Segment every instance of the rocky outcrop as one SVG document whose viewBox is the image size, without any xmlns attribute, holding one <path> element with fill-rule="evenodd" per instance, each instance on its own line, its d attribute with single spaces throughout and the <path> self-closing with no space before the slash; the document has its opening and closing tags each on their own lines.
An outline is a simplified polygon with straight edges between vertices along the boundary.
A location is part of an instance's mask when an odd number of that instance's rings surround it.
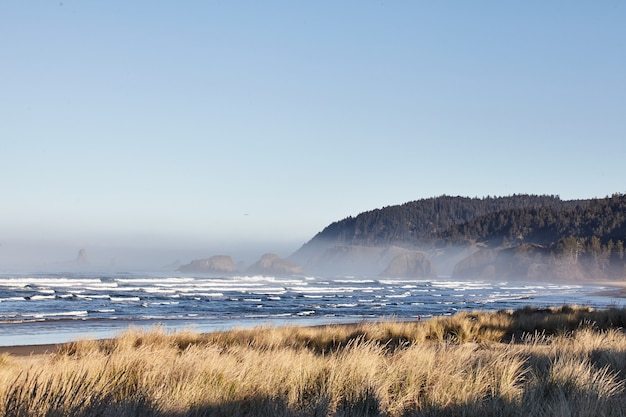
<svg viewBox="0 0 626 417">
<path fill-rule="evenodd" d="M 439 276 L 448 277 L 452 276 L 455 267 L 458 263 L 477 251 L 482 248 L 484 248 L 484 245 L 452 245 L 447 247 L 431 249 L 423 252 L 427 253 L 430 261 Z"/>
<path fill-rule="evenodd" d="M 258 261 L 247 269 L 247 273 L 262 275 L 293 275 L 302 273 L 302 267 L 298 264 L 281 258 L 277 255 L 268 253 L 263 255 Z"/>
<path fill-rule="evenodd" d="M 556 256 L 543 246 L 534 244 L 522 244 L 514 247 L 489 250 L 479 250 L 456 264 L 452 278 L 477 279 L 514 279 L 534 281 L 584 281 L 608 278 L 597 271 L 593 271 L 582 262 L 571 257 L 563 256 Z"/>
<path fill-rule="evenodd" d="M 435 278 L 437 274 L 432 265 L 428 257 L 425 253 L 416 251 L 411 251 L 396 256 L 391 261 L 381 276 L 390 277 L 419 278 Z"/>
<path fill-rule="evenodd" d="M 408 250 L 395 247 L 384 248 L 380 247 L 358 246 L 335 246 L 337 247 L 328 248 L 322 252 L 308 259 L 304 267 L 306 273 L 344 275 L 377 275 L 386 268 L 390 260 L 394 257 Z"/>
<path fill-rule="evenodd" d="M 303 268 L 306 273 L 341 275 L 372 275 L 418 277 L 436 277 L 435 269 L 426 253 L 397 246 L 382 247 L 370 246 L 354 246 L 348 245 L 328 248 L 322 252 L 308 259 Z"/>
<path fill-rule="evenodd" d="M 235 274 L 238 270 L 233 260 L 230 256 L 218 255 L 209 258 L 194 260 L 188 264 L 180 266 L 177 270 L 181 272 L 206 273 Z"/>
<path fill-rule="evenodd" d="M 89 262 L 85 249 L 80 249 L 75 260 L 75 263 L 79 265 L 84 265 L 89 264 Z"/>
<path fill-rule="evenodd" d="M 452 275 L 455 278 L 476 278 L 480 277 L 485 278 L 495 278 L 495 262 L 497 255 L 497 250 L 491 250 L 483 249 L 473 253 L 460 261 L 455 266 Z"/>
</svg>

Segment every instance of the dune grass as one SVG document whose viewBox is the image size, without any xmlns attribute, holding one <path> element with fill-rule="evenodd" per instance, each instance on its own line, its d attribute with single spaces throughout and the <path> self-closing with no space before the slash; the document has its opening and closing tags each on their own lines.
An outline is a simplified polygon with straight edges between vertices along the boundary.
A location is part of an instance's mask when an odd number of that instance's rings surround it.
<svg viewBox="0 0 626 417">
<path fill-rule="evenodd" d="M 167 417 L 206 416 L 611 416 L 626 416 L 626 335 L 622 329 L 626 321 L 626 309 L 593 310 L 589 308 L 566 306 L 552 309 L 526 308 L 514 311 L 464 313 L 417 322 L 391 322 L 315 327 L 269 327 L 202 334 L 186 331 L 169 333 L 158 327 L 149 331 L 130 329 L 115 339 L 78 341 L 60 346 L 56 353 L 25 358 L 0 356 L 0 416 L 144 416 Z"/>
</svg>

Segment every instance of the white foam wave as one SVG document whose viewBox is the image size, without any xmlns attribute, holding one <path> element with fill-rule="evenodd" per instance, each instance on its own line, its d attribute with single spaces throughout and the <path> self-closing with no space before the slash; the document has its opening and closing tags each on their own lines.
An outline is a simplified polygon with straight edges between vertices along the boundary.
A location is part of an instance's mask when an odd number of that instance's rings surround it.
<svg viewBox="0 0 626 417">
<path fill-rule="evenodd" d="M 470 290 L 485 289 L 489 289 L 493 288 L 491 285 L 482 281 L 431 281 L 431 286 L 437 288 L 450 289 L 455 290 Z"/>
<path fill-rule="evenodd" d="M 394 286 L 405 284 L 406 285 L 414 285 L 417 283 L 426 283 L 430 281 L 425 280 L 412 280 L 414 279 L 409 280 L 395 279 L 393 280 L 389 279 L 385 279 L 383 280 L 379 280 L 378 282 L 385 285 Z"/>
<path fill-rule="evenodd" d="M 30 300 L 34 301 L 47 300 L 54 299 L 57 297 L 54 295 L 34 295 L 27 298 Z"/>
<path fill-rule="evenodd" d="M 366 287 L 362 288 L 356 287 L 331 287 L 327 288 L 315 287 L 291 287 L 290 290 L 294 292 L 306 294 L 315 294 L 334 293 L 332 294 L 351 293 L 360 291 L 365 292 L 369 292 L 380 291 L 384 289 L 383 287 Z"/>
<path fill-rule="evenodd" d="M 178 302 L 174 302 L 162 301 L 160 302 L 150 302 L 146 304 L 149 306 L 166 306 L 177 305 L 180 303 Z"/>
<path fill-rule="evenodd" d="M 191 293 L 187 294 L 187 296 L 196 297 L 223 297 L 224 295 L 223 293 L 219 292 L 209 292 L 211 293 L 203 292 L 200 292 L 196 293 Z"/>
<path fill-rule="evenodd" d="M 410 292 L 406 292 L 402 294 L 392 295 L 387 295 L 387 298 L 405 298 L 411 296 L 411 294 Z"/>
<path fill-rule="evenodd" d="M 92 299 L 109 299 L 111 295 L 105 294 L 75 294 L 75 297 L 79 299 L 91 300 Z"/>
<path fill-rule="evenodd" d="M 155 294 L 173 294 L 177 293 L 177 290 L 172 288 L 162 288 L 156 287 L 158 288 L 143 288 L 142 291 L 146 293 Z"/>
<path fill-rule="evenodd" d="M 26 298 L 24 297 L 7 297 L 5 298 L 0 298 L 0 302 L 15 301 L 26 301 Z"/>
<path fill-rule="evenodd" d="M 140 284 L 141 283 L 146 284 L 169 285 L 176 285 L 182 283 L 194 282 L 197 280 L 195 278 L 183 277 L 170 277 L 168 278 L 120 278 L 116 279 L 117 282 L 122 283 Z"/>
<path fill-rule="evenodd" d="M 110 297 L 110 301 L 113 302 L 117 302 L 121 303 L 128 302 L 136 302 L 140 301 L 140 297 Z"/>
<path fill-rule="evenodd" d="M 310 316 L 315 314 L 315 311 L 311 310 L 306 310 L 308 311 L 302 311 L 297 313 L 298 316 Z"/>
<path fill-rule="evenodd" d="M 15 278 L 0 278 L 0 287 L 14 287 L 21 288 L 29 286 L 44 287 L 80 287 L 89 284 L 96 284 L 101 283 L 99 279 L 60 278 L 50 277 L 22 277 L 18 278 L 14 277 Z"/>
<path fill-rule="evenodd" d="M 80 311 L 55 312 L 44 312 L 33 314 L 32 317 L 37 318 L 62 317 L 69 317 L 73 316 L 77 317 L 88 316 L 88 311 Z"/>
</svg>

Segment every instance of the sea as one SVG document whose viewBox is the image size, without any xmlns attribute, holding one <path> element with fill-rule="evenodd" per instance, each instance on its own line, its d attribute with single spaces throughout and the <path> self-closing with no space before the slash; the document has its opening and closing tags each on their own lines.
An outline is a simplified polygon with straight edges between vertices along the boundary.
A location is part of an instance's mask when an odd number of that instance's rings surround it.
<svg viewBox="0 0 626 417">
<path fill-rule="evenodd" d="M 0 273 L 0 346 L 47 344 L 83 339 L 114 337 L 131 327 L 147 328 L 160 327 L 168 331 L 189 330 L 203 332 L 263 326 L 310 325 L 386 320 L 424 320 L 436 316 L 450 315 L 462 311 L 514 309 L 529 305 L 540 307 L 568 304 L 601 308 L 626 306 L 626 298 L 608 296 L 605 286 L 539 282 L 438 279 L 390 279 L 371 276 L 239 276 L 227 277 L 157 272 L 81 273 Z"/>
</svg>

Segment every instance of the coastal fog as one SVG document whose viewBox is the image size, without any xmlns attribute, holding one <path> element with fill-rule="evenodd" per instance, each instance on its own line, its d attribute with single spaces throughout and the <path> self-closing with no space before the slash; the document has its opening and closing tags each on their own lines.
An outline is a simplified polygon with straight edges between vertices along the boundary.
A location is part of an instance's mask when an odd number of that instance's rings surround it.
<svg viewBox="0 0 626 417">
<path fill-rule="evenodd" d="M 250 266 L 268 251 L 287 257 L 298 247 L 298 243 L 284 242 L 217 243 L 168 245 L 143 242 L 134 242 L 130 244 L 122 242 L 111 242 L 104 244 L 77 242 L 33 241 L 6 240 L 0 244 L 0 270 L 21 272 L 44 271 L 50 272 L 67 270 L 88 271 L 94 272 L 105 271 L 172 271 L 191 261 L 219 254 L 231 256 L 239 266 Z"/>
</svg>

